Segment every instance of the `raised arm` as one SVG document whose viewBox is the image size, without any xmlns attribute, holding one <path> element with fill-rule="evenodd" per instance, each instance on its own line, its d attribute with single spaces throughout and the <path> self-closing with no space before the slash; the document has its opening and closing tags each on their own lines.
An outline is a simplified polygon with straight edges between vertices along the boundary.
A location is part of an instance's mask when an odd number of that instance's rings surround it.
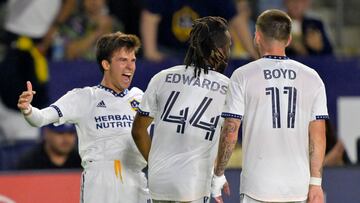
<svg viewBox="0 0 360 203">
<path fill-rule="evenodd" d="M 53 123 L 59 120 L 59 117 L 57 111 L 51 107 L 48 107 L 41 110 L 31 106 L 31 101 L 32 103 L 33 96 L 36 92 L 32 90 L 32 85 L 30 81 L 27 81 L 27 90 L 22 93 L 19 97 L 18 103 L 17 105 L 20 110 L 23 114 L 27 122 L 31 125 L 35 127 L 40 127 L 48 124 Z"/>
<path fill-rule="evenodd" d="M 31 103 L 33 99 L 33 95 L 37 93 L 34 91 L 33 91 L 31 82 L 29 81 L 28 80 L 26 84 L 27 86 L 27 90 L 23 92 L 22 93 L 19 97 L 18 103 L 17 105 L 20 110 L 25 116 L 30 114 L 32 109 L 31 108 Z"/>
<path fill-rule="evenodd" d="M 309 123 L 309 146 L 310 168 L 310 173 L 311 177 L 310 181 L 308 197 L 308 203 L 323 203 L 324 201 L 323 191 L 321 185 L 321 181 L 323 165 L 325 154 L 326 143 L 326 139 L 325 120 L 316 120 Z"/>
<path fill-rule="evenodd" d="M 248 20 L 244 17 L 238 14 L 230 21 L 230 27 L 234 30 L 243 46 L 248 53 L 251 58 L 254 59 L 258 59 L 259 57 L 259 55 L 255 48 L 253 43 L 252 34 L 250 31 L 248 24 L 249 24 Z"/>
<path fill-rule="evenodd" d="M 151 145 L 151 141 L 150 136 L 147 130 L 153 120 L 153 118 L 147 116 L 143 116 L 138 113 L 137 113 L 134 120 L 132 128 L 132 136 L 134 140 L 134 141 L 138 148 L 141 154 L 142 154 L 146 161 L 148 161 L 148 157 Z"/>
<path fill-rule="evenodd" d="M 141 16 L 141 20 L 140 27 L 141 37 L 143 41 L 144 55 L 148 60 L 155 61 L 160 61 L 164 59 L 164 54 L 159 51 L 158 48 L 157 43 L 157 39 L 158 29 L 161 18 L 161 16 L 157 14 L 152 13 L 146 9 L 142 11 Z"/>
</svg>

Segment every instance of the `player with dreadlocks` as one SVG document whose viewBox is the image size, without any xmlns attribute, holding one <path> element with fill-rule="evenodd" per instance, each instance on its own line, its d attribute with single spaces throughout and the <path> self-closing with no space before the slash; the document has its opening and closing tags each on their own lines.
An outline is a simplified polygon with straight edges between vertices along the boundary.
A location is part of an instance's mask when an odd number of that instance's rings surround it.
<svg viewBox="0 0 360 203">
<path fill-rule="evenodd" d="M 193 28 L 190 34 L 189 48 L 184 61 L 184 65 L 175 66 L 160 72 L 151 79 L 143 98 L 133 124 L 132 133 L 135 143 L 144 157 L 148 162 L 148 169 L 149 187 L 154 203 L 177 202 L 205 203 L 209 201 L 212 173 L 218 146 L 220 129 L 222 121 L 220 115 L 225 99 L 229 79 L 222 74 L 227 64 L 230 53 L 230 47 L 231 41 L 226 20 L 220 17 L 204 17 L 194 21 Z M 152 141 L 149 135 L 147 129 L 154 119 L 155 126 Z"/>
</svg>

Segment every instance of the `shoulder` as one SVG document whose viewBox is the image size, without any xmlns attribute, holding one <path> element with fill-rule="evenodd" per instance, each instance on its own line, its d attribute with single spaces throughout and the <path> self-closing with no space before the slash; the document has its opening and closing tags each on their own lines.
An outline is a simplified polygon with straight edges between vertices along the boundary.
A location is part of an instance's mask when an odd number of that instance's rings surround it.
<svg viewBox="0 0 360 203">
<path fill-rule="evenodd" d="M 263 59 L 258 59 L 258 60 L 250 62 L 237 68 L 233 73 L 233 75 L 242 75 L 247 73 L 248 72 L 253 70 L 257 67 L 261 66 L 262 60 Z"/>
<path fill-rule="evenodd" d="M 170 74 L 181 73 L 186 71 L 185 66 L 186 65 L 177 65 L 179 66 L 174 66 L 167 69 L 165 69 L 156 74 L 152 77 L 152 80 L 160 80 L 167 77 Z"/>
<path fill-rule="evenodd" d="M 95 86 L 93 87 L 87 87 L 79 88 L 75 88 L 67 92 L 66 94 L 79 95 L 84 95 L 93 93 L 97 87 Z"/>
<path fill-rule="evenodd" d="M 130 97 L 136 97 L 134 98 L 142 97 L 144 93 L 142 90 L 136 87 L 132 87 L 129 91 L 129 93 L 128 93 Z"/>
<path fill-rule="evenodd" d="M 230 79 L 225 75 L 221 73 L 215 71 L 211 71 L 211 74 L 215 76 L 217 79 L 218 80 L 220 80 L 226 83 L 228 83 Z"/>
<path fill-rule="evenodd" d="M 312 79 L 316 81 L 320 81 L 322 84 L 322 80 L 316 70 L 304 64 L 294 60 L 289 60 L 289 64 L 290 62 L 292 66 L 297 66 L 295 67 L 299 70 L 301 70 L 301 74 L 308 78 Z"/>
</svg>

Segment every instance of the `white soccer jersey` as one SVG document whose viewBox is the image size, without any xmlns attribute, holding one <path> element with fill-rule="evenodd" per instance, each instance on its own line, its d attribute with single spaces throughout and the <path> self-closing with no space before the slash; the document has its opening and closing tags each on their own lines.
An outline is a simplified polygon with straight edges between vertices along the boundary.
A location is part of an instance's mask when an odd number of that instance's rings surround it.
<svg viewBox="0 0 360 203">
<path fill-rule="evenodd" d="M 112 90 L 101 85 L 93 87 L 87 87 L 70 91 L 52 105 L 58 112 L 60 118 L 58 125 L 67 122 L 76 124 L 77 133 L 79 138 L 79 152 L 83 162 L 92 161 L 116 160 L 123 156 L 123 164 L 130 166 L 134 165 L 140 170 L 146 166 L 146 162 L 136 147 L 131 135 L 131 128 L 134 117 L 143 93 L 139 88 L 132 88 L 130 91 L 126 90 L 118 94 Z M 129 156 L 137 156 L 136 160 L 128 158 L 136 158 Z M 127 151 L 130 149 L 134 151 Z M 123 154 L 125 152 L 129 154 Z"/>
<path fill-rule="evenodd" d="M 115 190 L 114 198 L 123 192 L 118 188 L 124 186 L 117 186 L 115 179 L 119 176 L 122 183 L 133 188 L 139 188 L 139 191 L 129 196 L 137 196 L 140 190 L 146 192 L 146 180 L 144 175 L 141 171 L 146 165 L 146 161 L 138 150 L 131 136 L 131 129 L 134 117 L 143 93 L 139 88 L 132 88 L 130 91 L 126 90 L 118 94 L 112 90 L 101 85 L 91 87 L 87 87 L 70 91 L 50 106 L 56 109 L 60 118 L 58 124 L 62 124 L 66 122 L 75 124 L 77 131 L 79 148 L 79 152 L 82 159 L 82 164 L 85 170 L 101 170 L 107 173 L 113 172 L 106 177 L 114 176 L 113 180 L 104 177 L 106 175 L 98 175 L 95 177 L 89 173 L 90 178 L 86 177 L 85 184 L 89 189 L 85 188 L 85 195 L 90 195 L 91 187 L 99 187 L 100 183 L 107 184 L 102 188 L 94 189 L 95 191 L 102 191 L 115 181 L 115 185 L 110 188 Z M 110 201 L 109 197 L 102 197 L 102 201 Z M 126 202 L 132 202 L 136 203 L 141 202 L 136 200 L 133 201 L 122 199 Z M 97 193 L 94 197 L 101 198 L 101 195 L 109 195 Z M 115 163 L 114 160 L 120 160 Z M 93 202 L 97 200 L 92 198 Z M 94 182 L 86 182 L 87 180 Z"/>
<path fill-rule="evenodd" d="M 194 68 L 189 66 L 187 70 L 183 64 L 160 72 L 152 78 L 145 93 L 139 109 L 139 113 L 153 117 L 155 125 L 153 138 L 148 161 L 149 171 L 148 177 L 150 193 L 153 199 L 161 200 L 188 201 L 196 200 L 209 195 L 213 166 L 217 152 L 220 128 L 222 122 L 220 114 L 225 100 L 229 79 L 225 76 L 215 71 L 211 71 L 207 74 L 202 73 L 197 79 L 194 75 Z"/>
<path fill-rule="evenodd" d="M 267 56 L 237 69 L 233 74 L 230 80 L 226 103 L 222 117 L 242 118 L 243 136 L 243 160 L 241 178 L 240 191 L 258 200 L 274 202 L 289 201 L 298 201 L 305 200 L 307 196 L 310 175 L 309 162 L 309 134 L 308 130 L 309 122 L 316 119 L 328 119 L 325 88 L 321 79 L 314 70 L 300 63 L 285 57 Z"/>
</svg>

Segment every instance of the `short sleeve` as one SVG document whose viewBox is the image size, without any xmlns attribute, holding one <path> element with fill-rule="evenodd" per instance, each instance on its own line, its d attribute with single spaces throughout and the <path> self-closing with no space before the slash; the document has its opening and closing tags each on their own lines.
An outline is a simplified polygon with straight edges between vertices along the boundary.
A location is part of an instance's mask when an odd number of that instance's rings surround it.
<svg viewBox="0 0 360 203">
<path fill-rule="evenodd" d="M 149 116 L 154 118 L 157 113 L 158 110 L 157 105 L 157 90 L 159 87 L 159 75 L 155 75 L 150 81 L 146 90 L 141 100 L 139 108 L 138 113 L 144 116 Z"/>
<path fill-rule="evenodd" d="M 85 93 L 83 89 L 75 89 L 68 92 L 54 103 L 49 106 L 53 108 L 57 111 L 59 117 L 59 121 L 54 125 L 60 125 L 68 122 L 71 123 L 76 123 L 79 121 L 80 117 L 83 113 L 87 105 L 86 103 L 89 99 L 87 98 Z"/>
<path fill-rule="evenodd" d="M 239 72 L 235 72 L 232 76 L 230 80 L 229 87 L 226 98 L 225 103 L 222 114 L 222 117 L 227 118 L 233 118 L 242 119 L 242 118 L 244 114 L 244 90 L 242 78 Z"/>
<path fill-rule="evenodd" d="M 325 87 L 323 83 L 322 83 L 321 87 L 318 90 L 315 96 L 314 102 L 312 106 L 311 115 L 312 120 L 327 119 L 329 119 L 327 108 L 327 103 Z"/>
</svg>

